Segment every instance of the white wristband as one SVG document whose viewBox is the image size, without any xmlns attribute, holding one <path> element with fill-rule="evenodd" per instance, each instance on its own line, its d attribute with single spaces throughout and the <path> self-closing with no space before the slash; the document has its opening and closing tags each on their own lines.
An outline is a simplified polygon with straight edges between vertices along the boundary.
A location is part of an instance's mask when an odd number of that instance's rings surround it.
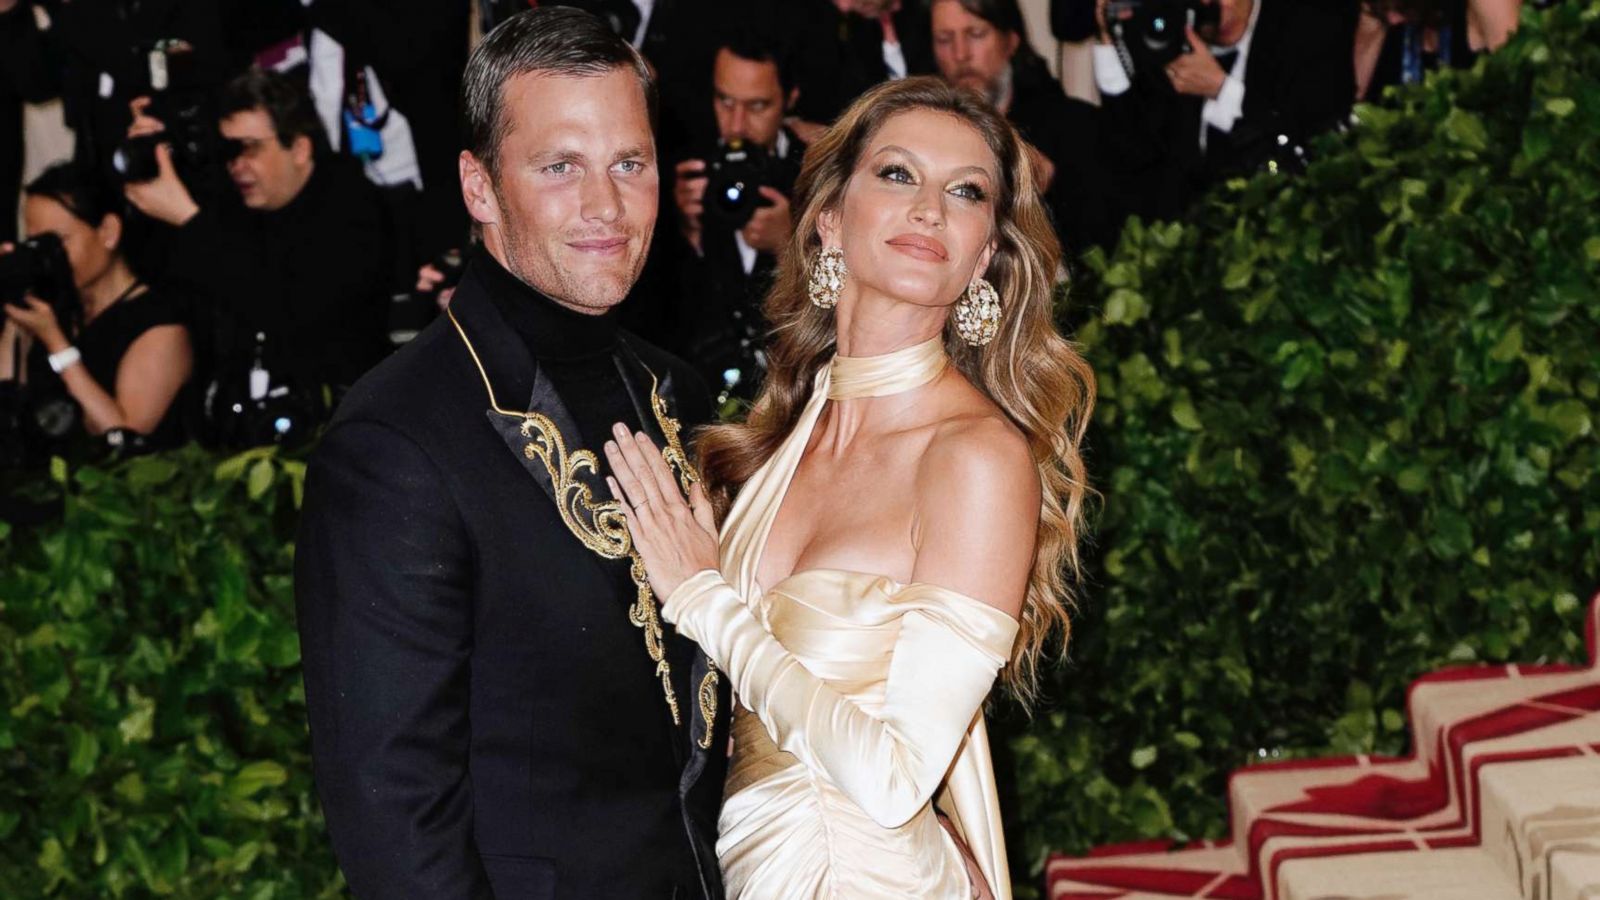
<svg viewBox="0 0 1600 900">
<path fill-rule="evenodd" d="M 59 374 L 64 373 L 69 368 L 81 362 L 81 352 L 74 346 L 69 346 L 67 349 L 48 355 L 48 362 L 53 371 Z"/>
</svg>

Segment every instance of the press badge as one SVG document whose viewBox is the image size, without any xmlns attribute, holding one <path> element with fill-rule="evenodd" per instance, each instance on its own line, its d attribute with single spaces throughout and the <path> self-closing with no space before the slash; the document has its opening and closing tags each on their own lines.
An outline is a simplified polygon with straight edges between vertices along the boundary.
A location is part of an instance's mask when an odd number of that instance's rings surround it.
<svg viewBox="0 0 1600 900">
<path fill-rule="evenodd" d="M 376 123 L 381 121 L 373 105 L 369 102 L 361 106 L 361 115 L 356 115 L 348 106 L 342 111 L 347 139 L 347 149 L 350 154 L 365 159 L 372 159 L 382 156 L 384 148 L 381 132 L 370 123 Z"/>
</svg>

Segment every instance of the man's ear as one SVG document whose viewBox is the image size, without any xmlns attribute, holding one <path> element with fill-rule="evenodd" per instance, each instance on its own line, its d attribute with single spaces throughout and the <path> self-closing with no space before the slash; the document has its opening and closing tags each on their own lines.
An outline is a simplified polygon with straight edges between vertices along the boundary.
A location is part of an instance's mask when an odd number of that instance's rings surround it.
<svg viewBox="0 0 1600 900">
<path fill-rule="evenodd" d="M 1007 36 L 1007 42 L 1008 46 L 1007 53 L 1007 58 L 1013 57 L 1016 53 L 1021 43 L 1021 35 L 1016 32 L 1009 32 Z"/>
<path fill-rule="evenodd" d="M 486 166 L 469 151 L 462 151 L 459 157 L 458 165 L 462 194 L 466 208 L 475 222 L 484 225 L 495 225 L 500 222 L 501 214 L 498 198 L 495 192 L 492 177 Z"/>
<path fill-rule="evenodd" d="M 785 116 L 791 115 L 796 107 L 797 102 L 800 95 L 800 86 L 793 86 L 790 90 L 786 98 L 784 109 Z"/>
<path fill-rule="evenodd" d="M 310 137 L 302 134 L 295 137 L 291 143 L 290 150 L 292 159 L 295 164 L 303 168 L 311 162 L 314 152 L 314 145 Z"/>
</svg>

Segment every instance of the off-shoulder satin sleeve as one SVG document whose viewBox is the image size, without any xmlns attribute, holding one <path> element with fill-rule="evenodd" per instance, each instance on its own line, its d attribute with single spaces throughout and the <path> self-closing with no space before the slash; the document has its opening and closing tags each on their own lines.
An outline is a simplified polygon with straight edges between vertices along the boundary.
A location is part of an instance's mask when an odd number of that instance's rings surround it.
<svg viewBox="0 0 1600 900">
<path fill-rule="evenodd" d="M 1018 624 L 1001 611 L 956 592 L 926 584 L 903 585 L 890 599 L 901 613 L 881 707 L 873 714 L 814 675 L 758 621 L 744 600 L 719 572 L 706 569 L 687 580 L 669 596 L 662 613 L 681 633 L 696 641 L 729 677 L 740 700 L 759 718 L 778 747 L 825 775 L 879 825 L 892 829 L 908 821 L 931 800 L 1009 655 Z"/>
</svg>

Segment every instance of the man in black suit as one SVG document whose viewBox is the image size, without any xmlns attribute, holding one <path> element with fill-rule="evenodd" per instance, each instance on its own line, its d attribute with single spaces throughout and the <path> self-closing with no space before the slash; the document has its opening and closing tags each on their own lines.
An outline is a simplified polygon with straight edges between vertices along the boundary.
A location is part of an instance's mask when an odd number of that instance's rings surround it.
<svg viewBox="0 0 1600 900">
<path fill-rule="evenodd" d="M 778 33 L 793 41 L 798 68 L 799 99 L 794 113 L 795 129 L 809 143 L 863 92 L 880 82 L 935 72 L 924 0 L 770 0 L 767 5 L 756 4 L 753 12 L 770 14 Z"/>
<path fill-rule="evenodd" d="M 787 50 L 778 40 L 747 24 L 726 30 L 715 55 L 710 102 L 717 126 L 717 143 L 674 165 L 673 196 L 681 245 L 676 248 L 681 289 L 677 318 L 683 333 L 678 338 L 705 378 L 717 387 L 720 399 L 754 399 L 765 369 L 763 347 L 768 328 L 760 308 L 775 272 L 777 254 L 792 238 L 793 226 L 790 202 L 805 146 L 782 122 L 799 94 Z M 761 184 L 748 184 L 740 202 L 731 204 L 726 196 L 707 196 L 708 187 L 715 182 L 714 192 L 726 195 L 728 174 L 713 175 L 707 155 L 720 158 L 724 167 L 741 155 L 758 160 Z"/>
<path fill-rule="evenodd" d="M 1187 33 L 1188 49 L 1163 67 L 1144 64 L 1114 47 L 1105 14 L 1107 0 L 1098 0 L 1099 42 L 1093 51 L 1095 76 L 1102 95 L 1102 156 L 1116 174 L 1126 212 L 1163 220 L 1180 216 L 1193 198 L 1218 179 L 1294 160 L 1294 151 L 1317 133 L 1336 126 L 1350 111 L 1354 94 L 1352 51 L 1354 19 L 1331 4 L 1281 0 L 1205 0 L 1221 7 L 1218 25 Z"/>
<path fill-rule="evenodd" d="M 678 464 L 679 428 L 710 417 L 704 390 L 687 366 L 617 328 L 614 309 L 637 279 L 657 216 L 658 180 L 648 112 L 655 86 L 642 58 L 598 19 L 577 9 L 546 7 L 509 18 L 481 42 L 468 64 L 462 93 L 470 145 L 461 156 L 461 193 L 484 238 L 444 316 L 351 389 L 311 464 L 297 554 L 296 587 L 315 775 L 337 857 L 356 896 L 378 898 L 650 898 L 722 896 L 714 846 L 727 743 L 728 688 L 702 652 L 664 627 L 594 456 L 618 421 L 651 434 Z"/>
</svg>

